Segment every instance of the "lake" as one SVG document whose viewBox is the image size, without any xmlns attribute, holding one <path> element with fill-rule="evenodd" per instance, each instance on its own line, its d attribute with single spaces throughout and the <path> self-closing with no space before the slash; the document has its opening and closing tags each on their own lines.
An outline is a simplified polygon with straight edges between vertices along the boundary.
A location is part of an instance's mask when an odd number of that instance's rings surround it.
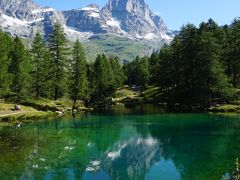
<svg viewBox="0 0 240 180">
<path fill-rule="evenodd" d="M 62 179 L 105 180 L 112 179 L 125 180 L 129 179 L 138 180 L 144 179 L 148 180 L 209 179 L 221 179 L 224 174 L 226 176 L 231 170 L 235 160 L 240 154 L 240 116 L 234 115 L 187 114 L 172 114 L 152 112 L 149 114 L 145 112 L 137 112 L 119 113 L 114 112 L 106 114 L 87 114 L 80 117 L 39 121 L 34 123 L 23 125 L 19 128 L 5 128 L 0 131 L 0 179 L 6 180 L 15 179 Z"/>
</svg>

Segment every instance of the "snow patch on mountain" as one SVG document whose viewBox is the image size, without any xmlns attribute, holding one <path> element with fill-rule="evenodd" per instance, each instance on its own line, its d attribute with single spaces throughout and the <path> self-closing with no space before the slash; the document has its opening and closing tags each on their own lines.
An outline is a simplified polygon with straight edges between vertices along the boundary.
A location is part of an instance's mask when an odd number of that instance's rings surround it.
<svg viewBox="0 0 240 180">
<path fill-rule="evenodd" d="M 149 33 L 145 35 L 144 38 L 145 39 L 150 40 L 156 38 L 158 38 L 157 35 L 156 35 L 152 33 Z"/>
<path fill-rule="evenodd" d="M 120 22 L 116 20 L 113 18 L 112 18 L 106 22 L 108 24 L 106 25 L 118 27 L 120 29 L 121 29 L 120 26 Z"/>
<path fill-rule="evenodd" d="M 1 14 L 0 17 L 3 20 L 0 20 L 1 23 L 2 21 L 1 26 L 7 27 L 5 26 L 12 26 L 16 25 L 23 26 L 29 26 L 33 23 L 43 21 L 44 19 L 45 18 L 40 18 L 36 19 L 33 21 L 19 20 L 21 19 L 11 17 L 5 14 Z"/>
<path fill-rule="evenodd" d="M 67 27 L 69 26 L 64 25 L 64 29 L 66 34 L 68 38 L 73 40 L 78 39 L 87 39 L 93 35 L 93 33 L 87 32 L 81 32 L 77 30 L 72 27 Z"/>
<path fill-rule="evenodd" d="M 99 13 L 93 12 L 88 15 L 91 17 L 100 18 L 100 17 Z"/>
<path fill-rule="evenodd" d="M 37 31 L 43 32 L 46 38 L 52 31 L 54 23 L 58 22 L 62 24 L 66 32 L 70 39 L 87 38 L 92 34 L 96 35 L 101 34 L 109 34 L 134 40 L 138 40 L 159 41 L 164 40 L 169 43 L 173 39 L 174 35 L 167 27 L 161 17 L 152 12 L 144 0 L 110 0 L 101 10 L 97 4 L 91 4 L 86 7 L 65 11 L 59 12 L 50 7 L 41 7 L 37 5 L 31 0 L 0 0 L 0 26 L 5 31 L 11 34 L 32 38 Z"/>
<path fill-rule="evenodd" d="M 94 7 L 87 7 L 89 6 L 81 8 L 78 10 L 87 11 L 95 11 L 99 12 L 99 9 Z"/>
<path fill-rule="evenodd" d="M 52 8 L 41 8 L 39 9 L 34 9 L 32 12 L 32 14 L 36 14 L 41 13 L 51 12 L 55 10 Z"/>
</svg>

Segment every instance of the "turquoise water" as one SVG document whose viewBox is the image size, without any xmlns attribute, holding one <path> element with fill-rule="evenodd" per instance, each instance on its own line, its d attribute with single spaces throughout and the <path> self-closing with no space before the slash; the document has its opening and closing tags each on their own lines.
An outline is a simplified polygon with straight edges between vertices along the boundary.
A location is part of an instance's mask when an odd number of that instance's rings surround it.
<svg viewBox="0 0 240 180">
<path fill-rule="evenodd" d="M 120 115 L 115 114 L 103 115 L 87 115 L 77 118 L 61 119 L 41 121 L 30 124 L 23 125 L 19 128 L 5 128 L 0 131 L 0 179 L 6 180 L 11 179 L 64 179 L 105 180 L 112 179 L 125 180 L 129 179 L 138 180 L 144 179 L 149 180 L 154 180 L 203 179 L 221 179 L 223 175 L 227 176 L 227 173 L 231 171 L 234 161 L 240 154 L 240 117 L 232 115 L 231 116 L 200 114 L 135 114 Z"/>
</svg>

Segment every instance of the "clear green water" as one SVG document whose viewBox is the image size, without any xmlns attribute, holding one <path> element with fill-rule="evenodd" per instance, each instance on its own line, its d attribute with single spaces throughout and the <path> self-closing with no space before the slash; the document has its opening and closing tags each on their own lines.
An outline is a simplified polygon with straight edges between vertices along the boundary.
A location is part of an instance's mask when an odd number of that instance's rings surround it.
<svg viewBox="0 0 240 180">
<path fill-rule="evenodd" d="M 111 115 L 85 115 L 79 118 L 71 118 L 64 120 L 59 120 L 43 121 L 21 126 L 20 128 L 5 128 L 0 131 L 0 179 L 6 180 L 11 179 L 66 179 L 103 180 L 114 179 L 125 180 L 129 179 L 138 180 L 144 179 L 149 180 L 167 180 L 190 179 L 197 180 L 210 179 L 208 180 L 220 179 L 225 174 L 229 172 L 233 166 L 234 159 L 240 155 L 240 117 L 232 115 L 231 116 L 200 114 L 129 114 L 121 115 L 113 114 Z"/>
</svg>

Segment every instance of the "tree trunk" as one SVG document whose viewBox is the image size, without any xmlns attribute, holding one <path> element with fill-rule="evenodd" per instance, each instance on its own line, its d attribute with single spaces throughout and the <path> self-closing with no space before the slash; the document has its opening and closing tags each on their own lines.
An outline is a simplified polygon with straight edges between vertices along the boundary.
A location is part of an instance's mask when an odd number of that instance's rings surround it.
<svg viewBox="0 0 240 180">
<path fill-rule="evenodd" d="M 76 99 L 74 99 L 72 110 L 72 113 L 76 108 Z"/>
</svg>

